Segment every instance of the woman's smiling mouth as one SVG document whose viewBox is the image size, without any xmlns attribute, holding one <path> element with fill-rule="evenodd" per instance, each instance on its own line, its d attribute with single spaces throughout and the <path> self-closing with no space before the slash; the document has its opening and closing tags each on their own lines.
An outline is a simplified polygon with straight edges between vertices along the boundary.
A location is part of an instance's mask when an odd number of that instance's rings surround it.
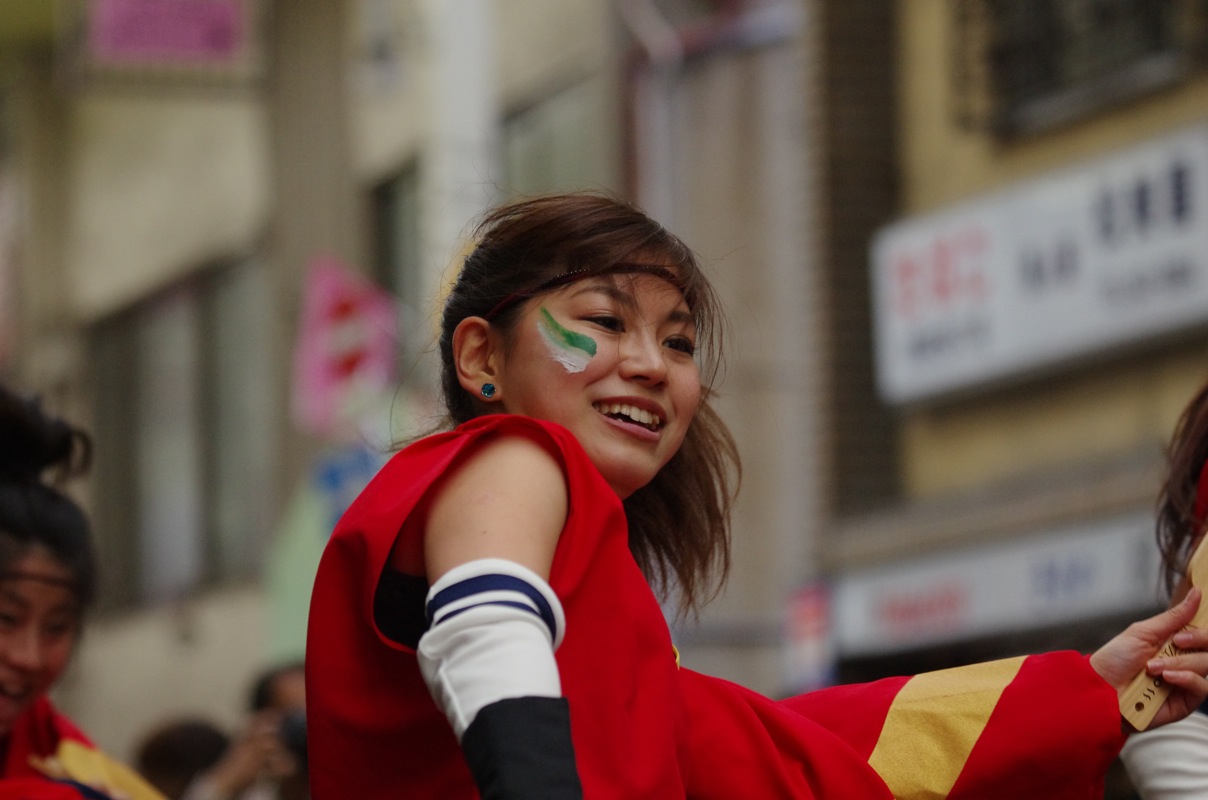
<svg viewBox="0 0 1208 800">
<path fill-rule="evenodd" d="M 663 422 L 661 416 L 627 403 L 594 403 L 593 408 L 598 412 L 612 418 L 642 426 L 651 431 L 656 432 L 661 429 Z"/>
</svg>

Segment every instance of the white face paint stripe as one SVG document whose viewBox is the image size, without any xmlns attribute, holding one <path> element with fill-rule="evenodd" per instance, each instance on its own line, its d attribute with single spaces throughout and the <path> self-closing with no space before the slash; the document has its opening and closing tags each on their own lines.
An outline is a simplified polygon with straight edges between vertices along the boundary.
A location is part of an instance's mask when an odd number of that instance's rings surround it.
<svg viewBox="0 0 1208 800">
<path fill-rule="evenodd" d="M 596 354 L 597 348 L 595 340 L 584 334 L 571 331 L 560 325 L 546 309 L 542 306 L 538 323 L 538 329 L 550 352 L 551 357 L 565 368 L 568 373 L 578 373 L 584 371 L 592 357 Z"/>
</svg>

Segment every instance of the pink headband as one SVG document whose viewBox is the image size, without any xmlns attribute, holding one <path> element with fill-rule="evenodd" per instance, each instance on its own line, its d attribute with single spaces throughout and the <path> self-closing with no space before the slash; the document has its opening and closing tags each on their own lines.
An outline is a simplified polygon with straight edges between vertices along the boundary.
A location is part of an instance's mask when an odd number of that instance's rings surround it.
<svg viewBox="0 0 1208 800">
<path fill-rule="evenodd" d="M 1208 461 L 1206 461 L 1201 470 L 1199 476 L 1196 495 L 1195 510 L 1195 521 L 1202 526 L 1208 519 Z"/>
</svg>

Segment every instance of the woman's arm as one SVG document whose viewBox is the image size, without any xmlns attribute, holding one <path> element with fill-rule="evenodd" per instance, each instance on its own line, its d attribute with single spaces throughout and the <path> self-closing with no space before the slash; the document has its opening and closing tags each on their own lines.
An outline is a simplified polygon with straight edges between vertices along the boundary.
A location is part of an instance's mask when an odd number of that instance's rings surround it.
<svg viewBox="0 0 1208 800">
<path fill-rule="evenodd" d="M 1144 800 L 1199 800 L 1208 792 L 1208 716 L 1201 713 L 1193 713 L 1185 719 L 1174 722 L 1159 729 L 1133 735 L 1125 745 L 1120 756 L 1137 791 Z"/>
<path fill-rule="evenodd" d="M 416 656 L 433 699 L 450 721 L 483 798 L 580 798 L 582 794 L 576 770 L 569 715 L 554 654 L 565 633 L 566 623 L 559 599 L 548 584 L 552 560 L 568 511 L 567 489 L 560 462 L 540 444 L 524 437 L 503 437 L 484 443 L 434 486 L 418 517 L 423 528 L 425 570 L 431 587 L 426 605 L 430 628 L 421 638 Z"/>
<path fill-rule="evenodd" d="M 1090 665 L 1121 696 L 1141 669 L 1171 687 L 1171 692 L 1153 719 L 1150 727 L 1158 727 L 1187 716 L 1202 704 L 1208 696 L 1208 651 L 1208 631 L 1200 628 L 1184 628 L 1190 624 L 1202 600 L 1201 589 L 1191 587 L 1181 601 L 1160 614 L 1134 623 L 1090 656 Z M 1156 659 L 1159 650 L 1170 637 L 1183 652 Z"/>
<path fill-rule="evenodd" d="M 1192 713 L 1187 717 L 1155 730 L 1151 730 L 1131 736 L 1121 752 L 1121 759 L 1129 774 L 1135 789 L 1146 800 L 1190 800 L 1208 795 L 1208 717 L 1203 713 Z M 1176 606 L 1183 602 L 1191 588 L 1190 578 L 1185 569 L 1172 591 L 1171 605 Z M 1198 544 L 1198 539 L 1189 550 L 1194 553 Z"/>
<path fill-rule="evenodd" d="M 548 579 L 553 556 L 567 513 L 566 484 L 560 465 L 549 451 L 529 438 L 512 436 L 497 438 L 483 444 L 433 487 L 422 514 L 425 566 L 430 585 L 435 583 L 450 569 L 478 558 L 501 558 L 515 562 Z"/>
</svg>

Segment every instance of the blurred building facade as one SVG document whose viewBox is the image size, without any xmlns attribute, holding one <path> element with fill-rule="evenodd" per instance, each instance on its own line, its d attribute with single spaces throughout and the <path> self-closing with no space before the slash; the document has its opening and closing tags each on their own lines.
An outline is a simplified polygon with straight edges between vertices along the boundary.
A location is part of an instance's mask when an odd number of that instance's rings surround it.
<svg viewBox="0 0 1208 800">
<path fill-rule="evenodd" d="M 1197 1 L 906 2 L 891 4 L 893 40 L 879 61 L 894 88 L 891 142 L 881 158 L 865 153 L 889 189 L 882 198 L 889 220 L 857 223 L 849 265 L 870 308 L 868 362 L 836 386 L 835 437 L 836 511 L 819 552 L 829 591 L 833 647 L 841 679 L 858 680 L 1052 648 L 1091 650 L 1128 622 L 1164 605 L 1154 535 L 1154 509 L 1166 443 L 1183 407 L 1208 377 L 1208 116 L 1208 7 Z M 845 484 L 845 463 L 871 451 L 881 483 Z M 1109 784 L 1108 797 L 1134 797 L 1119 770 Z"/>
<path fill-rule="evenodd" d="M 870 505 L 839 514 L 823 549 L 825 570 L 834 581 L 835 634 L 846 677 L 856 678 L 1047 647 L 1092 647 L 1126 620 L 1162 604 L 1152 520 L 1164 448 L 1180 411 L 1208 376 L 1207 260 L 1208 141 L 1205 4 L 1193 2 L 894 3 L 893 81 L 895 85 L 891 220 L 866 231 L 863 256 L 872 316 L 872 385 L 857 390 L 870 396 L 871 442 L 852 443 L 856 452 L 878 444 L 893 456 L 885 484 L 861 489 Z M 849 429 L 839 416 L 838 436 Z"/>
<path fill-rule="evenodd" d="M 463 246 L 466 224 L 491 203 L 515 194 L 561 188 L 602 188 L 632 195 L 713 261 L 738 321 L 724 398 L 742 438 L 764 442 L 748 460 L 739 563 L 731 589 L 685 644 L 718 668 L 778 688 L 778 606 L 806 556 L 820 504 L 794 477 L 809 471 L 818 350 L 794 346 L 817 322 L 804 260 L 813 233 L 802 222 L 806 205 L 805 9 L 794 3 L 667 3 L 542 0 L 337 0 L 153 2 L 17 0 L 0 19 L 4 221 L 0 374 L 96 432 L 95 472 L 81 492 L 96 522 L 104 579 L 102 604 L 57 697 L 102 744 L 121 754 L 166 711 L 197 710 L 235 721 L 249 677 L 264 663 L 300 653 L 308 579 L 341 488 L 312 490 L 316 473 L 340 472 L 339 444 L 301 427 L 292 411 L 295 349 L 309 270 L 318 261 L 338 263 L 390 290 L 398 302 L 400 386 L 366 422 L 389 440 L 431 424 L 432 323 L 443 276 Z M 283 562 L 301 566 L 283 579 Z M 746 532 L 780 530 L 779 539 Z"/>
<path fill-rule="evenodd" d="M 558 188 L 606 188 L 631 196 L 696 248 L 715 275 L 734 329 L 718 400 L 745 457 L 731 582 L 700 618 L 675 625 L 686 663 L 777 694 L 831 679 L 877 677 L 1043 647 L 1091 647 L 1121 622 L 1160 604 L 1150 529 L 1162 445 L 1182 405 L 1208 373 L 1208 318 L 1168 305 L 1177 292 L 1147 289 L 1142 325 L 1118 307 L 1097 330 L 1075 329 L 1064 298 L 1089 289 L 1094 221 L 1136 226 L 1139 195 L 1174 216 L 1121 249 L 1120 287 L 1148 260 L 1190 259 L 1183 294 L 1208 279 L 1208 266 L 1176 250 L 1208 229 L 1200 130 L 1206 98 L 1199 4 L 1107 2 L 707 0 L 198 0 L 167 46 L 138 27 L 156 3 L 89 2 L 14 0 L 0 21 L 0 376 L 37 391 L 97 432 L 97 467 L 85 493 L 101 542 L 106 596 L 59 698 L 102 743 L 122 753 L 163 707 L 237 712 L 249 674 L 300 649 L 307 572 L 328 520 L 300 489 L 335 450 L 291 416 L 294 348 L 309 266 L 330 258 L 388 289 L 399 303 L 399 384 L 373 420 L 400 436 L 431 423 L 431 347 L 436 298 L 470 220 L 489 203 L 515 194 Z M 1018 301 L 1006 310 L 1059 348 L 1005 332 L 995 310 L 1010 279 L 1068 292 L 1042 307 Z M 284 571 L 281 540 L 317 531 Z M 1018 208 L 1059 209 L 1020 224 Z M 1118 62 L 1090 63 L 1107 50 Z"/>
</svg>

